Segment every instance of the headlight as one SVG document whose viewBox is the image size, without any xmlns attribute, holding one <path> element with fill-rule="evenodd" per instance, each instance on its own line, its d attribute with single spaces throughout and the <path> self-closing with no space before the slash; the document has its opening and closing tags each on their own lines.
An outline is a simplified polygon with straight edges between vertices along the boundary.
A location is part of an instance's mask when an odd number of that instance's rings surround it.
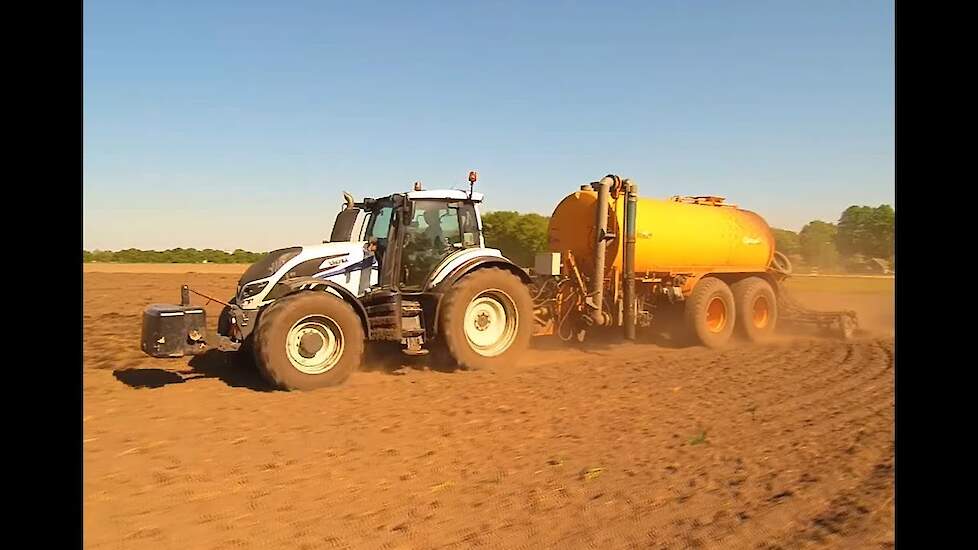
<svg viewBox="0 0 978 550">
<path fill-rule="evenodd" d="M 247 299 L 252 297 L 260 293 L 267 285 L 269 281 L 263 281 L 263 282 L 246 285 L 243 288 L 241 294 L 242 299 Z"/>
</svg>

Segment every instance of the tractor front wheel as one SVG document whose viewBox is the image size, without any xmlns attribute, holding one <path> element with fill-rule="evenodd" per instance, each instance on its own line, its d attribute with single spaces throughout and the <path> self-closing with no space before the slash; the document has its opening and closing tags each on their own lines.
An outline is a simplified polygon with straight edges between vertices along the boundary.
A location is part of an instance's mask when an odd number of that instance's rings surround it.
<svg viewBox="0 0 978 550">
<path fill-rule="evenodd" d="M 331 293 L 319 291 L 304 291 L 277 299 L 260 314 L 254 334 L 254 355 L 259 370 L 267 380 L 277 388 L 288 390 L 308 390 L 340 384 L 360 366 L 364 350 L 364 331 L 360 318 L 349 304 Z"/>
</svg>

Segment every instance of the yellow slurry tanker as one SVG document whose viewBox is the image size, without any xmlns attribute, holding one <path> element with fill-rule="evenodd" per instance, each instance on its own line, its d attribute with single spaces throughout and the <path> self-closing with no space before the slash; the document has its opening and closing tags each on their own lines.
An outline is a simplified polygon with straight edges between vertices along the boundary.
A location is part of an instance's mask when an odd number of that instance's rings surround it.
<svg viewBox="0 0 978 550">
<path fill-rule="evenodd" d="M 769 225 L 759 215 L 724 202 L 722 196 L 674 197 L 664 200 L 639 197 L 636 183 L 610 175 L 565 197 L 554 210 L 549 227 L 549 243 L 553 255 L 538 257 L 536 272 L 547 272 L 548 266 L 562 264 L 560 288 L 550 309 L 538 311 L 538 315 L 549 322 L 543 332 L 552 331 L 566 339 L 596 326 L 623 325 L 626 337 L 634 338 L 635 326 L 648 326 L 655 317 L 666 317 L 674 324 L 681 319 L 683 327 L 671 327 L 712 348 L 724 344 L 736 329 L 750 340 L 760 340 L 772 333 L 778 321 L 779 283 L 791 267 L 777 251 Z M 656 315 L 670 311 L 679 315 Z"/>
<path fill-rule="evenodd" d="M 775 251 L 773 236 L 766 222 L 757 214 L 726 204 L 718 197 L 675 197 L 668 200 L 637 198 L 635 205 L 635 272 L 705 271 L 764 272 L 770 264 Z M 564 197 L 553 212 L 549 228 L 550 246 L 555 251 L 572 251 L 582 264 L 591 264 L 595 248 L 597 224 L 589 223 L 597 206 L 597 192 L 587 188 Z M 616 236 L 606 242 L 606 268 L 621 270 L 623 261 L 626 195 L 620 191 L 611 194 L 607 231 Z"/>
<path fill-rule="evenodd" d="M 533 268 L 517 265 L 485 243 L 479 207 L 484 196 L 472 190 L 478 176 L 472 171 L 469 190 L 425 190 L 417 183 L 413 191 L 357 201 L 347 193 L 328 242 L 274 250 L 246 270 L 219 318 L 217 335 L 208 335 L 204 309 L 190 304 L 190 293 L 221 302 L 183 285 L 180 305 L 154 304 L 144 309 L 141 350 L 154 357 L 175 357 L 201 353 L 217 345 L 250 354 L 269 383 L 282 389 L 307 389 L 338 384 L 360 365 L 366 343 L 397 342 L 408 355 L 435 354 L 468 369 L 507 367 L 517 360 L 534 335 L 581 341 L 591 332 L 621 327 L 626 338 L 635 339 L 637 327 L 661 326 L 693 343 L 719 348 L 736 332 L 753 342 L 771 336 L 781 318 L 837 328 L 848 338 L 857 324 L 853 312 L 813 312 L 788 299 L 780 282 L 790 274 L 790 262 L 776 251 L 770 228 L 759 215 L 726 203 L 720 197 L 674 197 L 664 200 L 639 198 L 635 182 L 609 175 L 563 198 L 549 221 L 549 252 L 537 255 Z"/>
</svg>

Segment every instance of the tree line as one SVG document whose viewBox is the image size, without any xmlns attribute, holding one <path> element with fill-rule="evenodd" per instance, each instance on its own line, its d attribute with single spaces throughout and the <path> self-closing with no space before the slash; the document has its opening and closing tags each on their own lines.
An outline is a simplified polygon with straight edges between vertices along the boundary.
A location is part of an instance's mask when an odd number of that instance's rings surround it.
<svg viewBox="0 0 978 550">
<path fill-rule="evenodd" d="M 844 211 L 836 223 L 814 220 L 805 225 L 798 233 L 782 229 L 773 229 L 777 249 L 788 256 L 802 261 L 805 265 L 827 270 L 858 271 L 866 269 L 867 263 L 873 259 L 882 260 L 890 270 L 895 270 L 894 258 L 895 210 L 889 205 L 884 204 L 876 207 L 864 206 L 851 206 Z"/>
<path fill-rule="evenodd" d="M 877 207 L 851 206 L 844 211 L 836 223 L 815 220 L 808 223 L 798 232 L 773 228 L 777 250 L 785 254 L 795 262 L 820 269 L 857 271 L 865 268 L 866 261 L 872 258 L 883 259 L 893 270 L 895 210 L 886 204 Z M 533 213 L 522 214 L 514 211 L 495 211 L 482 215 L 486 246 L 499 249 L 507 257 L 522 266 L 532 266 L 535 254 L 549 250 L 548 235 L 549 217 Z M 253 263 L 263 256 L 264 252 L 251 252 L 239 249 L 232 252 L 210 249 L 178 248 L 161 251 L 130 249 L 115 251 L 83 251 L 83 262 L 124 263 Z"/>
<path fill-rule="evenodd" d="M 118 251 L 111 251 L 95 250 L 91 251 L 83 250 L 83 262 L 88 263 L 96 262 L 103 263 L 206 263 L 233 264 L 252 264 L 266 254 L 262 252 L 252 252 L 238 249 L 233 252 L 211 249 L 177 248 L 159 251 L 155 250 L 142 250 L 131 248 Z"/>
</svg>

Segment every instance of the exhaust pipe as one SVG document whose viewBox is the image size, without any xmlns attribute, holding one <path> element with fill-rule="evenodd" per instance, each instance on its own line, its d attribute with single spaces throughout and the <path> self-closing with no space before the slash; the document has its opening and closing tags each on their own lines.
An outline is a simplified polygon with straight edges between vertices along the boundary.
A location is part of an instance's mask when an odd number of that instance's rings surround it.
<svg viewBox="0 0 978 550">
<path fill-rule="evenodd" d="M 624 290 L 623 295 L 624 305 L 624 338 L 631 340 L 636 340 L 636 324 L 637 306 L 635 294 L 635 269 L 636 223 L 638 186 L 628 178 L 623 183 L 626 196 L 624 218 L 625 232 L 622 277 Z"/>
<path fill-rule="evenodd" d="M 606 325 L 608 320 L 603 308 L 603 303 L 605 256 L 607 241 L 614 238 L 614 234 L 608 234 L 608 215 L 609 189 L 618 180 L 617 176 L 607 175 L 596 184 L 597 197 L 596 214 L 596 227 L 595 258 L 590 285 L 590 300 L 588 304 L 592 307 L 591 316 L 594 325 Z"/>
</svg>

